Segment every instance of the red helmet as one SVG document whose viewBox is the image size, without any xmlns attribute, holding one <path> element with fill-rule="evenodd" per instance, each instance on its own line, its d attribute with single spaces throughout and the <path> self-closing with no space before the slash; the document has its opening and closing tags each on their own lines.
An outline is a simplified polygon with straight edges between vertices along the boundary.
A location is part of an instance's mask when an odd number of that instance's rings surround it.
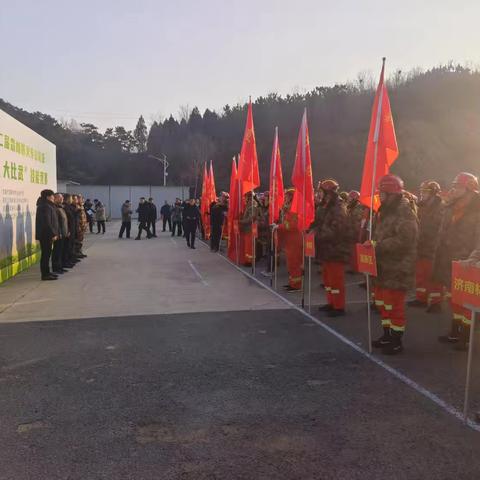
<svg viewBox="0 0 480 480">
<path fill-rule="evenodd" d="M 455 178 L 453 182 L 453 186 L 460 186 L 465 188 L 470 191 L 479 191 L 479 183 L 477 177 L 472 174 L 465 172 L 463 172 L 458 174 Z"/>
<path fill-rule="evenodd" d="M 337 182 L 333 179 L 326 179 L 328 180 L 323 180 L 320 184 L 320 188 L 325 191 L 325 192 L 330 191 L 336 192 L 338 190 L 339 186 L 338 182 Z"/>
<path fill-rule="evenodd" d="M 395 175 L 388 174 L 381 178 L 379 184 L 379 191 L 384 193 L 399 194 L 403 193 L 404 187 L 404 183 L 402 179 Z"/>
<path fill-rule="evenodd" d="M 348 195 L 348 200 L 351 201 L 355 200 L 359 200 L 360 196 L 360 192 L 351 190 Z"/>
<path fill-rule="evenodd" d="M 420 186 L 420 190 L 425 191 L 429 191 L 435 195 L 440 193 L 441 192 L 441 188 L 439 184 L 435 181 L 431 180 L 428 180 L 423 182 Z"/>
</svg>

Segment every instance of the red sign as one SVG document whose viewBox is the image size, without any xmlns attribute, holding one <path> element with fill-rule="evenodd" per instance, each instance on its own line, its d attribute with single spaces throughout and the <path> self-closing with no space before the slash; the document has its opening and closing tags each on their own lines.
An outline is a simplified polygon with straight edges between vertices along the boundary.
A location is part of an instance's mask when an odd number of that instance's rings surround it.
<svg viewBox="0 0 480 480">
<path fill-rule="evenodd" d="M 464 265 L 459 262 L 452 262 L 452 282 L 451 287 L 452 303 L 463 306 L 480 308 L 480 268 Z"/>
<path fill-rule="evenodd" d="M 255 221 L 252 225 L 252 235 L 254 238 L 258 238 L 258 226 L 256 222 Z"/>
<path fill-rule="evenodd" d="M 376 263 L 375 250 L 372 245 L 367 246 L 358 243 L 356 246 L 357 260 L 357 264 L 358 272 L 368 274 L 377 277 L 377 268 Z"/>
<path fill-rule="evenodd" d="M 314 232 L 310 232 L 312 233 L 307 233 L 305 236 L 305 256 L 308 257 L 314 258 L 315 256 L 315 236 Z"/>
</svg>

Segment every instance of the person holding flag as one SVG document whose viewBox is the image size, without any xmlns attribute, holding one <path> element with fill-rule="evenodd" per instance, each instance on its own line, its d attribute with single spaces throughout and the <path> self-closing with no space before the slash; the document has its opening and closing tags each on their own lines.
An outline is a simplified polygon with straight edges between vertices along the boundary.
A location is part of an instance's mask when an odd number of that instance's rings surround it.
<svg viewBox="0 0 480 480">
<path fill-rule="evenodd" d="M 255 240 L 253 234 L 252 227 L 254 222 L 258 221 L 258 211 L 252 190 L 245 195 L 244 206 L 240 214 L 239 219 L 240 243 L 240 254 L 239 263 L 245 266 L 252 266 L 254 261 L 254 244 Z"/>
</svg>

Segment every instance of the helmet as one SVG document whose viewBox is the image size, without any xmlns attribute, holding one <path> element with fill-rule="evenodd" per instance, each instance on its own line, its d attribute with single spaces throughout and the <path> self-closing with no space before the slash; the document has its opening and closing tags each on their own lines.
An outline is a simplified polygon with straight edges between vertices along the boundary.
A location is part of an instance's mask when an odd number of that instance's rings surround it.
<svg viewBox="0 0 480 480">
<path fill-rule="evenodd" d="M 460 186 L 465 188 L 471 191 L 479 191 L 479 183 L 477 177 L 472 174 L 465 172 L 463 172 L 458 174 L 455 178 L 453 182 L 453 186 Z"/>
<path fill-rule="evenodd" d="M 424 191 L 428 191 L 436 195 L 440 193 L 441 189 L 440 185 L 435 181 L 431 180 L 428 180 L 423 182 L 420 186 L 420 190 Z"/>
<path fill-rule="evenodd" d="M 231 198 L 230 197 L 229 193 L 224 191 L 222 192 L 221 193 L 221 197 L 223 197 L 227 199 Z"/>
<path fill-rule="evenodd" d="M 289 195 L 293 195 L 295 192 L 295 188 L 291 187 L 287 189 L 286 189 L 284 193 Z"/>
<path fill-rule="evenodd" d="M 379 188 L 380 192 L 386 193 L 397 194 L 402 194 L 404 187 L 404 183 L 402 179 L 395 175 L 388 174 L 381 178 L 379 184 Z"/>
<path fill-rule="evenodd" d="M 320 184 L 320 188 L 325 191 L 325 192 L 330 191 L 336 192 L 338 190 L 339 186 L 338 182 L 337 182 L 333 179 L 326 179 L 328 180 L 323 180 Z"/>
<path fill-rule="evenodd" d="M 351 201 L 355 200 L 359 200 L 360 196 L 360 192 L 351 190 L 348 195 L 348 200 Z"/>
</svg>

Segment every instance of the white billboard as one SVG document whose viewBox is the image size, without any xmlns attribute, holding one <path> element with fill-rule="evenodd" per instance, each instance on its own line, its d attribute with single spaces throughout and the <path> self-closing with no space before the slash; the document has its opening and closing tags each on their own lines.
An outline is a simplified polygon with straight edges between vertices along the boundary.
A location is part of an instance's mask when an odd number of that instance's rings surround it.
<svg viewBox="0 0 480 480">
<path fill-rule="evenodd" d="M 48 188 L 56 191 L 56 146 L 0 109 L 0 283 L 36 262 L 39 256 L 39 248 L 35 239 L 35 223 L 36 203 L 41 190 Z"/>
</svg>

